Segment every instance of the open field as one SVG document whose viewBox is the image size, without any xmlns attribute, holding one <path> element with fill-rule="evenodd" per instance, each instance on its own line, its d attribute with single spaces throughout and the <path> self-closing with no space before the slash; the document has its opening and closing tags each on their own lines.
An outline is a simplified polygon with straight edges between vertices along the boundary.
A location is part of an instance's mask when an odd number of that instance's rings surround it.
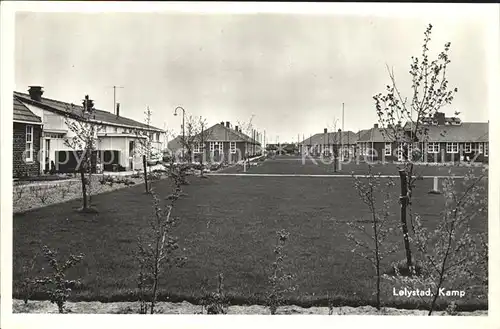
<svg viewBox="0 0 500 329">
<path fill-rule="evenodd" d="M 207 179 L 190 177 L 191 184 L 185 187 L 186 195 L 178 201 L 174 215 L 182 218 L 177 231 L 180 245 L 189 260 L 184 268 L 174 269 L 161 278 L 160 300 L 196 302 L 201 295 L 201 285 L 205 280 L 215 290 L 217 273 L 224 273 L 226 290 L 235 304 L 257 304 L 262 302 L 266 293 L 268 270 L 272 261 L 276 230 L 284 228 L 292 234 L 285 251 L 289 256 L 285 269 L 296 275 L 297 291 L 287 296 L 289 303 L 302 306 L 326 305 L 327 293 L 334 298 L 336 306 L 374 305 L 374 270 L 369 262 L 351 252 L 352 247 L 346 239 L 347 228 L 344 222 L 353 218 L 365 221 L 371 216 L 358 197 L 351 178 L 291 177 L 237 177 L 213 176 Z M 152 215 L 152 198 L 143 192 L 144 187 L 140 185 L 94 196 L 93 202 L 100 212 L 96 215 L 74 213 L 81 201 L 75 200 L 14 215 L 14 274 L 14 298 L 21 296 L 20 283 L 27 275 L 23 267 L 39 250 L 42 244 L 58 250 L 62 257 L 82 252 L 86 255 L 84 261 L 70 275 L 83 278 L 83 288 L 75 292 L 73 300 L 122 301 L 135 301 L 137 268 L 134 257 L 137 235 L 148 228 L 147 218 Z M 414 193 L 413 204 L 415 211 L 421 213 L 426 224 L 431 227 L 443 208 L 443 196 L 426 194 L 432 187 L 432 179 L 420 180 Z M 382 301 L 386 306 L 417 308 L 420 300 L 393 296 L 394 283 L 382 282 Z M 487 291 L 482 287 L 478 287 L 456 302 L 466 310 L 487 309 Z M 299 169 L 287 160 L 270 160 L 250 170 L 267 170 L 285 168 Z M 390 239 L 401 246 L 401 250 L 393 257 L 385 260 L 384 267 L 388 268 L 391 262 L 405 258 L 401 237 L 399 233 Z M 391 219 L 399 221 L 398 186 L 393 188 L 394 202 L 391 209 Z M 154 183 L 158 194 L 164 196 L 170 194 L 171 185 L 165 180 Z M 487 218 L 476 217 L 474 232 L 486 232 Z M 42 275 L 43 260 L 39 259 L 29 276 Z M 446 299 L 439 302 L 441 309 L 452 300 Z M 315 167 L 307 166 L 309 172 Z"/>
</svg>

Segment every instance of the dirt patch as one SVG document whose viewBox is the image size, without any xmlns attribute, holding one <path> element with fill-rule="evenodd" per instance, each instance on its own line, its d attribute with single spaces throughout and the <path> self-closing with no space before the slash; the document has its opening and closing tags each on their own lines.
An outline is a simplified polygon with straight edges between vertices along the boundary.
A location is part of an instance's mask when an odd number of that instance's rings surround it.
<svg viewBox="0 0 500 329">
<path fill-rule="evenodd" d="M 125 314 L 138 313 L 139 305 L 137 302 L 122 302 L 112 303 L 90 302 L 68 302 L 67 306 L 72 313 L 83 314 Z M 423 310 L 412 310 L 389 308 L 383 308 L 380 312 L 370 306 L 363 306 L 361 307 L 336 307 L 332 309 L 332 315 L 413 315 L 426 316 L 428 312 Z M 13 300 L 13 313 L 26 313 L 49 314 L 58 313 L 56 305 L 52 304 L 48 301 L 30 301 L 26 304 L 20 300 Z M 165 314 L 200 314 L 202 310 L 201 306 L 192 304 L 187 302 L 178 303 L 160 302 L 157 307 L 158 313 Z M 326 307 L 318 307 L 304 308 L 297 306 L 283 306 L 278 309 L 278 314 L 287 315 L 329 315 L 329 309 Z M 239 315 L 270 315 L 269 311 L 266 307 L 258 305 L 251 305 L 249 306 L 230 306 L 228 310 L 228 314 Z M 487 316 L 489 311 L 476 311 L 472 312 L 460 312 L 456 315 L 463 316 Z M 439 316 L 447 315 L 446 312 L 435 312 L 434 315 Z"/>
</svg>

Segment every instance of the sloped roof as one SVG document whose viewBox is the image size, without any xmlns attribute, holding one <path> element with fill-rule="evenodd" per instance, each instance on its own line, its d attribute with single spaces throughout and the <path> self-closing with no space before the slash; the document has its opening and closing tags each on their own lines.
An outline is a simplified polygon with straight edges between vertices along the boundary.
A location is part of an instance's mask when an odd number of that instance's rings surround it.
<svg viewBox="0 0 500 329">
<path fill-rule="evenodd" d="M 13 98 L 13 120 L 16 121 L 23 121 L 37 123 L 41 123 L 42 121 L 40 117 L 36 115 L 27 107 L 15 96 Z"/>
<path fill-rule="evenodd" d="M 41 102 L 30 99 L 32 98 L 27 94 L 18 92 L 14 92 L 14 94 L 20 101 L 37 106 L 40 106 L 49 110 L 78 117 L 82 114 L 83 106 L 42 97 Z M 114 114 L 103 110 L 95 109 L 95 120 L 111 125 L 124 126 L 129 126 L 137 128 L 148 129 L 154 131 L 164 131 L 160 129 L 146 124 L 121 116 L 117 116 Z"/>
<path fill-rule="evenodd" d="M 207 129 L 207 139 L 206 137 L 207 142 L 214 141 L 222 141 L 243 142 L 250 142 L 249 138 L 245 135 L 225 126 L 220 123 L 218 123 Z"/>
<path fill-rule="evenodd" d="M 205 130 L 205 136 L 204 140 L 207 142 L 251 142 L 254 140 L 243 133 L 227 127 L 222 124 L 218 123 L 210 127 Z M 170 151 L 175 151 L 182 148 L 182 136 L 180 135 L 173 139 L 174 140 L 169 141 L 167 146 Z M 199 141 L 200 132 L 197 136 L 196 140 Z M 255 143 L 260 144 L 256 140 Z"/>
<path fill-rule="evenodd" d="M 426 126 L 427 130 L 426 136 L 425 140 L 435 142 L 489 142 L 489 124 L 484 122 L 462 122 L 462 125 L 430 126 Z"/>
<path fill-rule="evenodd" d="M 174 152 L 182 148 L 182 136 L 180 135 L 171 140 L 167 143 L 167 149 L 173 152 Z"/>
<path fill-rule="evenodd" d="M 488 142 L 488 123 L 478 122 L 463 122 L 459 125 L 453 125 L 449 124 L 443 125 L 421 125 L 419 131 L 424 129 L 427 131 L 420 133 L 426 135 L 423 139 L 421 135 L 419 139 L 431 142 Z M 394 140 L 388 136 L 383 134 L 384 128 L 372 128 L 363 134 L 359 140 L 359 142 L 389 142 Z M 406 124 L 404 128 L 407 135 L 410 130 L 409 124 Z"/>
<path fill-rule="evenodd" d="M 384 133 L 384 129 L 380 128 L 372 128 L 367 130 L 362 134 L 358 140 L 358 142 L 390 142 L 391 138 L 385 134 Z"/>
<path fill-rule="evenodd" d="M 244 141 L 251 143 L 254 143 L 261 144 L 249 136 L 244 133 L 240 131 L 235 130 L 230 128 L 225 127 L 226 129 L 230 129 L 233 133 L 234 132 L 242 138 L 243 138 Z"/>
<path fill-rule="evenodd" d="M 206 140 L 207 142 L 214 141 L 224 141 L 239 142 L 243 142 L 254 143 L 260 145 L 260 143 L 254 139 L 253 139 L 242 132 L 236 130 L 225 126 L 224 124 L 218 123 L 207 129 L 207 135 Z"/>
<path fill-rule="evenodd" d="M 339 133 L 340 132 L 318 133 L 302 141 L 300 144 L 308 145 L 331 144 L 340 144 L 341 140 L 345 144 L 355 144 L 358 139 L 358 135 L 351 131 L 346 131 Z"/>
</svg>

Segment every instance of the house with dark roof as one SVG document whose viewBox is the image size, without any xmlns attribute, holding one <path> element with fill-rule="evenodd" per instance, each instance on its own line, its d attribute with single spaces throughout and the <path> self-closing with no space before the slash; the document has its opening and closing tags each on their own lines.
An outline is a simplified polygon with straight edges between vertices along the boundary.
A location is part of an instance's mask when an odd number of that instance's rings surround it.
<svg viewBox="0 0 500 329">
<path fill-rule="evenodd" d="M 378 128 L 378 124 L 366 131 L 358 140 L 358 146 L 361 155 L 380 160 L 391 161 L 404 161 L 403 148 L 407 147 L 407 152 L 413 161 L 434 162 L 455 162 L 467 159 L 478 162 L 487 162 L 489 157 L 488 122 L 463 122 L 457 117 L 448 118 L 441 112 L 437 112 L 433 117 L 422 120 L 420 132 L 413 137 L 411 123 L 407 123 L 401 128 L 399 137 L 393 138 L 393 129 Z"/>
<path fill-rule="evenodd" d="M 226 162 L 233 163 L 246 158 L 250 158 L 262 154 L 262 149 L 261 144 L 258 140 L 247 135 L 237 126 L 232 126 L 230 122 L 220 122 L 206 129 L 203 133 L 203 140 L 201 133 L 197 134 L 194 138 L 185 138 L 193 141 L 189 147 L 185 146 L 185 151 L 193 153 L 187 156 L 194 161 L 199 162 L 204 153 L 205 157 L 204 162 Z M 167 144 L 170 152 L 179 154 L 182 150 L 183 143 L 182 136 L 178 136 Z"/>
<path fill-rule="evenodd" d="M 367 157 L 371 160 L 380 160 L 384 159 L 387 161 L 396 161 L 397 157 L 394 155 L 398 144 L 390 138 L 389 134 L 384 133 L 384 129 L 379 128 L 378 124 L 374 124 L 374 127 L 364 130 L 360 132 L 360 136 L 357 142 L 357 147 L 359 151 L 358 155 L 362 157 Z"/>
<path fill-rule="evenodd" d="M 328 132 L 326 127 L 322 133 L 318 133 L 306 139 L 299 143 L 299 152 L 302 154 L 307 154 L 317 156 L 321 155 L 328 156 L 332 155 L 337 151 L 342 151 L 339 154 L 343 155 L 343 158 L 350 158 L 355 156 L 357 141 L 359 136 L 355 133 L 351 131 L 341 131 L 340 129 L 336 132 Z"/>
<path fill-rule="evenodd" d="M 489 122 L 463 122 L 457 118 L 446 118 L 444 113 L 437 112 L 434 116 L 433 121 L 424 123 L 424 130 L 417 137 L 420 141 L 421 148 L 424 152 L 424 161 L 433 162 L 454 162 L 466 159 L 477 162 L 488 162 L 489 154 Z"/>
<path fill-rule="evenodd" d="M 19 92 L 14 92 L 14 112 L 19 111 L 19 107 L 26 109 L 34 116 L 38 118 L 42 127 L 41 133 L 33 136 L 34 147 L 39 144 L 40 152 L 35 161 L 39 167 L 39 172 L 53 171 L 58 172 L 71 172 L 75 170 L 77 159 L 76 153 L 64 142 L 75 135 L 65 121 L 69 118 L 77 121 L 82 119 L 83 106 L 48 98 L 42 96 L 44 92 L 40 86 L 31 86 L 27 94 Z M 97 149 L 97 157 L 103 166 L 103 170 L 133 170 L 142 169 L 141 155 L 139 151 L 144 140 L 150 140 L 152 151 L 162 151 L 165 138 L 165 131 L 125 117 L 120 114 L 119 104 L 117 104 L 116 112 L 113 113 L 99 109 L 94 109 L 92 121 L 96 123 L 99 127 L 97 135 L 98 144 Z M 21 128 L 16 128 L 19 133 Z"/>
<path fill-rule="evenodd" d="M 40 163 L 39 159 L 42 130 L 43 125 L 40 117 L 36 115 L 26 106 L 14 96 L 13 103 L 13 177 L 18 178 L 28 176 L 35 176 L 40 174 Z"/>
</svg>

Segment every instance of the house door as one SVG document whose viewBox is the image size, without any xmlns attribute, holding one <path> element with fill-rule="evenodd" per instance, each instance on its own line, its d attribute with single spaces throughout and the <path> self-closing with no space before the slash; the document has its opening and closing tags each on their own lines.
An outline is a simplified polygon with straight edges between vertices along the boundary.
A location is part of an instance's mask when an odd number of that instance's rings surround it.
<svg viewBox="0 0 500 329">
<path fill-rule="evenodd" d="M 129 170 L 134 170 L 134 161 L 135 145 L 135 141 L 130 141 L 129 144 Z"/>
<path fill-rule="evenodd" d="M 398 161 L 404 161 L 403 147 L 403 143 L 399 143 L 398 148 L 397 154 L 398 158 Z"/>
<path fill-rule="evenodd" d="M 399 143 L 398 150 L 398 161 L 404 161 L 403 143 Z M 412 144 L 407 144 L 407 152 L 408 160 L 410 161 L 414 160 L 412 158 L 413 148 Z"/>
<path fill-rule="evenodd" d="M 51 168 L 50 167 L 50 145 L 51 140 L 47 138 L 45 140 L 44 151 L 45 149 L 44 156 L 44 170 L 45 172 L 49 172 Z"/>
</svg>

